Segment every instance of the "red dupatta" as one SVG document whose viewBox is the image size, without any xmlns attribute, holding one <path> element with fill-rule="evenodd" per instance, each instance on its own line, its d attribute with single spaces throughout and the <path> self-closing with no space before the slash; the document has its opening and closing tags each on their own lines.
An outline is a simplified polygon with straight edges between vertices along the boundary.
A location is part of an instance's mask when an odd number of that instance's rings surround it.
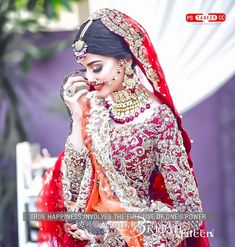
<svg viewBox="0 0 235 247">
<path fill-rule="evenodd" d="M 103 24 L 111 31 L 123 38 L 130 49 L 135 60 L 138 65 L 139 66 L 151 85 L 153 89 L 154 94 L 160 99 L 162 103 L 166 104 L 170 107 L 176 118 L 182 135 L 188 158 L 189 165 L 193 170 L 193 163 L 190 156 L 191 142 L 189 137 L 186 131 L 183 127 L 181 118 L 174 104 L 166 82 L 164 73 L 159 62 L 156 52 L 147 32 L 145 30 L 141 25 L 131 18 L 118 10 L 103 9 L 94 14 L 94 18 L 100 18 Z M 154 199 L 159 200 L 172 206 L 172 201 L 169 197 L 166 189 L 162 175 L 159 172 L 153 181 L 151 191 L 155 194 Z M 194 247 L 210 247 L 208 237 L 192 237 L 186 239 L 187 246 Z M 204 221 L 199 229 L 206 230 L 205 223 Z M 194 170 L 193 173 L 196 184 L 198 186 Z"/>
</svg>

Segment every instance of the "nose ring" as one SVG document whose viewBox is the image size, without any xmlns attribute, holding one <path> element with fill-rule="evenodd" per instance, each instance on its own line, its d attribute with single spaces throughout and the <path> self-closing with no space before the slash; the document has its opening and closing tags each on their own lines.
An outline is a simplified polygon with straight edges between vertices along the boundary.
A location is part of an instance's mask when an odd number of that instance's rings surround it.
<svg viewBox="0 0 235 247">
<path fill-rule="evenodd" d="M 96 85 L 101 83 L 101 80 L 98 79 L 98 81 L 96 78 L 95 83 Z"/>
</svg>

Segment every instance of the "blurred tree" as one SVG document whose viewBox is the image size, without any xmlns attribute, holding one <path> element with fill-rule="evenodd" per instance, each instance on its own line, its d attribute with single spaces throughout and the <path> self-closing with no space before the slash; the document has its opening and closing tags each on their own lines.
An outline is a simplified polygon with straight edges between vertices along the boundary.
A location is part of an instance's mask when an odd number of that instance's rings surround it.
<svg viewBox="0 0 235 247">
<path fill-rule="evenodd" d="M 36 47 L 34 39 L 27 39 L 27 35 L 33 34 L 34 38 L 39 37 L 42 31 L 46 31 L 45 26 L 40 24 L 39 19 L 43 18 L 49 21 L 59 18 L 60 9 L 66 9 L 71 12 L 71 3 L 78 3 L 78 0 L 0 0 L 0 122 L 0 200 L 0 247 L 7 246 L 17 246 L 17 229 L 16 206 L 16 187 L 14 175 L 4 172 L 1 168 L 1 163 L 5 157 L 12 159 L 14 164 L 15 156 L 15 143 L 27 140 L 27 135 L 23 123 L 19 109 L 20 103 L 17 92 L 17 88 L 24 86 L 24 76 L 30 69 L 30 63 L 34 60 L 46 59 L 53 55 L 59 49 L 63 49 L 72 41 L 57 42 L 49 47 Z"/>
<path fill-rule="evenodd" d="M 34 33 L 34 39 L 38 39 L 42 31 L 46 31 L 45 27 L 39 23 L 40 18 L 50 20 L 59 18 L 59 12 L 61 8 L 71 11 L 71 4 L 79 1 L 73 0 L 68 1 L 64 0 L 20 0 L 10 1 L 0 1 L 0 103 L 1 115 L 4 119 L 4 126 L 0 130 L 0 156 L 14 156 L 13 147 L 16 142 L 23 141 L 27 139 L 26 133 L 24 129 L 19 110 L 19 100 L 15 88 L 20 85 L 13 85 L 13 81 L 18 81 L 23 83 L 22 76 L 29 71 L 31 61 L 37 59 L 45 59 L 49 57 L 55 52 L 66 47 L 70 41 L 64 42 L 59 41 L 54 43 L 49 47 L 44 48 L 35 46 L 35 40 L 24 38 L 31 33 Z"/>
</svg>

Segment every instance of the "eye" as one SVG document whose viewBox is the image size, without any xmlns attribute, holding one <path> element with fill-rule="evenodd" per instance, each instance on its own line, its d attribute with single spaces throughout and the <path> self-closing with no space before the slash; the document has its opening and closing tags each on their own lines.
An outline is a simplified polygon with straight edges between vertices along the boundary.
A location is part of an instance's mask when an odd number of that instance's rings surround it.
<svg viewBox="0 0 235 247">
<path fill-rule="evenodd" d="M 86 69 L 79 69 L 79 72 L 84 73 L 86 72 Z"/>
<path fill-rule="evenodd" d="M 102 69 L 102 66 L 99 67 L 95 69 L 93 69 L 94 74 L 95 73 L 99 73 Z"/>
<path fill-rule="evenodd" d="M 82 73 L 86 73 L 86 68 L 82 65 L 84 64 L 79 63 L 80 67 L 78 71 Z"/>
</svg>

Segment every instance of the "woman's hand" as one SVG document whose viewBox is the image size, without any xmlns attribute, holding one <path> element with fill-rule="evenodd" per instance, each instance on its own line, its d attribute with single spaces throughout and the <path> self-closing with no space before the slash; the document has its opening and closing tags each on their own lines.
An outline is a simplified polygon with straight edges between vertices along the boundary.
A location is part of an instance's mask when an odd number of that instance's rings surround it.
<svg viewBox="0 0 235 247">
<path fill-rule="evenodd" d="M 69 234 L 74 238 L 82 241 L 85 240 L 94 240 L 99 238 L 100 237 L 89 233 L 87 232 L 89 231 L 83 230 L 78 228 L 76 224 L 70 225 L 72 224 L 67 223 L 66 228 Z"/>
<path fill-rule="evenodd" d="M 81 129 L 82 111 L 82 104 L 85 98 L 84 97 L 89 91 L 88 81 L 77 73 L 75 72 L 65 77 L 63 87 L 62 85 L 60 94 L 67 108 L 68 112 L 70 116 L 70 139 L 71 143 L 75 146 L 77 150 L 79 150 L 84 146 L 82 133 Z"/>
<path fill-rule="evenodd" d="M 88 85 L 88 81 L 84 78 L 78 75 L 79 74 L 76 74 L 69 76 L 62 88 L 62 97 L 66 106 L 67 106 L 71 114 L 72 121 L 79 122 L 81 121 L 82 114 L 82 110 L 81 106 L 82 102 L 82 97 L 83 97 L 89 92 L 88 89 L 89 89 Z"/>
</svg>

